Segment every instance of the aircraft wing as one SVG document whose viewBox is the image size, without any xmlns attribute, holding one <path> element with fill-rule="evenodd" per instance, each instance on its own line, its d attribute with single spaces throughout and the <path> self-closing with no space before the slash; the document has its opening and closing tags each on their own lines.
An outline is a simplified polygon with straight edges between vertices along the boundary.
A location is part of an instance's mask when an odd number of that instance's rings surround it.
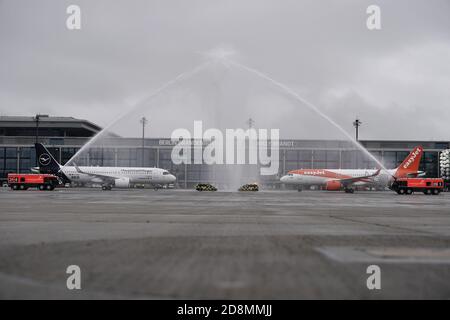
<svg viewBox="0 0 450 320">
<path fill-rule="evenodd" d="M 379 169 L 373 174 L 359 177 L 351 178 L 347 178 L 338 180 L 336 181 L 340 181 L 342 185 L 347 186 L 360 181 L 364 181 L 365 180 L 379 175 L 381 171 L 381 169 Z"/>
<path fill-rule="evenodd" d="M 74 166 L 77 172 L 83 174 L 88 175 L 93 177 L 98 178 L 105 182 L 114 182 L 116 178 L 117 180 L 118 178 L 111 176 L 104 175 L 91 173 L 86 172 L 82 171 L 74 162 Z"/>
</svg>

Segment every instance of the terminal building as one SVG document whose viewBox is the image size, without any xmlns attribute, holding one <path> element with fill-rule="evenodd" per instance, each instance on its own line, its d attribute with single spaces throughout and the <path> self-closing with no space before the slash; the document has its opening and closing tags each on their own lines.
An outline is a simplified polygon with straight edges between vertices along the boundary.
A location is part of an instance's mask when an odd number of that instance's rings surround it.
<svg viewBox="0 0 450 320">
<path fill-rule="evenodd" d="M 54 117 L 42 115 L 36 117 L 18 117 L 0 116 L 0 179 L 4 180 L 8 173 L 29 173 L 32 167 L 37 166 L 34 148 L 34 143 L 38 141 L 46 145 L 57 161 L 64 164 L 93 136 L 102 128 L 88 121 L 69 117 Z M 239 177 L 239 183 L 250 183 L 259 174 L 255 165 L 222 165 L 190 164 L 174 165 L 171 159 L 171 154 L 174 143 L 168 138 L 133 138 L 125 138 L 110 135 L 107 148 L 92 148 L 80 165 L 134 167 L 157 167 L 167 169 L 177 177 L 177 185 L 181 188 L 189 188 L 200 182 L 208 182 L 220 185 L 226 182 L 220 179 L 234 171 Z M 280 141 L 278 174 L 271 176 L 260 176 L 258 181 L 268 187 L 275 187 L 279 185 L 278 178 L 292 169 L 320 169 L 324 168 L 337 169 L 362 169 L 375 168 L 376 164 L 370 161 L 348 141 L 294 140 L 285 139 Z M 450 141 L 360 141 L 363 146 L 376 157 L 382 161 L 388 169 L 397 167 L 415 146 L 421 145 L 424 149 L 420 170 L 425 171 L 429 177 L 439 177 L 439 152 L 450 147 Z"/>
</svg>

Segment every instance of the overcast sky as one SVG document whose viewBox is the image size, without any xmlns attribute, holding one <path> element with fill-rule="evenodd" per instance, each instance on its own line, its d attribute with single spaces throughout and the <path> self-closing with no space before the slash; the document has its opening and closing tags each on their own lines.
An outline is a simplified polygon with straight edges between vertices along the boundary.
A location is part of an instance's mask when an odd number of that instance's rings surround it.
<svg viewBox="0 0 450 320">
<path fill-rule="evenodd" d="M 283 138 L 322 138 L 325 132 L 334 136 L 329 124 L 272 85 L 233 66 L 213 65 L 169 88 L 137 110 L 133 105 L 181 73 L 192 70 L 207 60 L 205 53 L 222 48 L 235 53 L 231 59 L 261 71 L 292 88 L 349 131 L 353 133 L 352 122 L 357 115 L 363 121 L 361 139 L 417 139 L 450 140 L 450 0 L 360 1 L 241 0 L 81 1 L 38 1 L 0 0 L 0 115 L 33 115 L 37 113 L 84 118 L 105 127 L 120 115 L 130 111 L 116 126 L 119 133 L 131 136 L 140 135 L 138 118 L 144 114 L 150 118 L 149 136 L 166 136 L 179 126 L 191 129 L 193 119 L 205 120 L 208 126 L 229 127 L 245 127 L 245 120 L 251 116 L 256 122 L 256 127 L 279 128 Z M 381 6 L 382 30 L 370 31 L 366 28 L 366 9 L 371 3 Z M 74 3 L 81 7 L 81 30 L 69 31 L 66 27 L 66 7 Z"/>
</svg>

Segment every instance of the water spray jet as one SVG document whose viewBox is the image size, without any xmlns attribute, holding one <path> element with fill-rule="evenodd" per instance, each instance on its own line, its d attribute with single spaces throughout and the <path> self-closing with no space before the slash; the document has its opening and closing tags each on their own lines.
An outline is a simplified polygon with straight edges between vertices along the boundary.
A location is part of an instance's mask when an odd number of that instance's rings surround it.
<svg viewBox="0 0 450 320">
<path fill-rule="evenodd" d="M 375 157 L 363 146 L 357 141 L 345 130 L 327 115 L 324 113 L 313 104 L 302 97 L 296 92 L 292 89 L 282 83 L 255 69 L 226 58 L 222 58 L 227 60 L 228 64 L 236 67 L 240 69 L 248 72 L 259 77 L 260 78 L 269 82 L 276 87 L 287 93 L 298 101 L 305 105 L 320 116 L 331 124 L 336 128 L 343 134 L 359 149 L 366 155 L 376 163 L 377 163 L 382 170 L 388 173 L 389 172 L 381 162 Z"/>
<path fill-rule="evenodd" d="M 94 136 L 68 160 L 64 166 L 66 166 L 73 162 L 73 160 L 88 148 L 96 141 L 101 137 L 106 134 L 108 129 L 118 122 L 131 112 L 141 107 L 157 96 L 162 93 L 166 90 L 187 78 L 189 78 L 198 73 L 210 65 L 212 63 L 209 61 L 202 64 L 189 71 L 184 72 L 180 74 L 173 79 L 163 85 L 157 89 L 137 103 L 129 110 L 124 111 L 124 112 L 108 125 L 105 127 Z"/>
</svg>

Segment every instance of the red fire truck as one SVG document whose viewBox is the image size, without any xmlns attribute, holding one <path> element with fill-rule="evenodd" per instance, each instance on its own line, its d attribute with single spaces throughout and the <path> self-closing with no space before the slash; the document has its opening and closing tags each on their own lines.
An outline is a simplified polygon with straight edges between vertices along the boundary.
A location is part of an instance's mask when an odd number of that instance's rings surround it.
<svg viewBox="0 0 450 320">
<path fill-rule="evenodd" d="M 13 190 L 26 190 L 29 188 L 37 188 L 40 190 L 53 190 L 59 184 L 59 180 L 56 176 L 49 174 L 13 174 L 9 173 L 8 176 L 8 186 Z"/>
<path fill-rule="evenodd" d="M 390 188 L 395 191 L 399 194 L 405 194 L 409 195 L 415 192 L 422 192 L 427 195 L 437 195 L 444 190 L 444 180 L 440 178 L 400 178 L 395 180 L 392 184 Z"/>
</svg>

